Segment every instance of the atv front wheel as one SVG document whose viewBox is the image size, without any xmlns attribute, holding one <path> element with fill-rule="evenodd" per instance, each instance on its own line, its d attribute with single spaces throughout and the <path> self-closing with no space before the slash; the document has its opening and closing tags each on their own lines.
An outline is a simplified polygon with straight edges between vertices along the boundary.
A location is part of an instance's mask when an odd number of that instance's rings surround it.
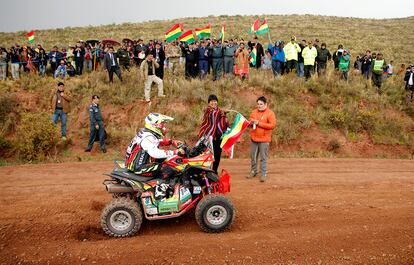
<svg viewBox="0 0 414 265">
<path fill-rule="evenodd" d="M 233 205 L 230 200 L 226 197 L 222 195 L 216 194 L 210 194 L 203 198 L 198 204 L 196 208 L 195 214 L 196 220 L 201 229 L 206 232 L 211 233 L 219 233 L 224 231 L 229 228 L 232 224 L 235 218 L 235 209 Z"/>
<path fill-rule="evenodd" d="M 106 234 L 115 237 L 127 237 L 135 235 L 138 231 L 142 223 L 142 212 L 137 202 L 124 197 L 115 198 L 105 206 L 102 212 L 101 217 L 101 225 Z"/>
</svg>

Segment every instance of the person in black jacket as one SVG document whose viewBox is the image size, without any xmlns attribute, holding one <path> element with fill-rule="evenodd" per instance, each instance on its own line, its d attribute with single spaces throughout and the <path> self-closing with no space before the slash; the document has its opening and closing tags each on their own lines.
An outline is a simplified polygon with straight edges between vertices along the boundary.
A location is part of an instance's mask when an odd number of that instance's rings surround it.
<svg viewBox="0 0 414 265">
<path fill-rule="evenodd" d="M 407 98 L 408 99 L 412 102 L 414 98 L 414 65 L 407 68 L 404 79 L 404 81 L 406 81 L 405 89 L 409 92 L 409 96 L 408 94 Z"/>
<path fill-rule="evenodd" d="M 109 78 L 109 82 L 112 83 L 113 83 L 113 74 L 115 73 L 121 81 L 122 83 L 123 79 L 122 81 L 121 71 L 118 63 L 116 54 L 114 54 L 114 49 L 113 47 L 109 47 L 108 52 L 105 56 L 104 59 L 104 63 L 106 71 L 108 71 Z"/>
<path fill-rule="evenodd" d="M 339 46 L 338 44 L 338 48 L 334 53 L 332 57 L 332 58 L 334 62 L 334 64 L 335 70 L 339 70 L 339 61 L 344 51 L 343 46 L 341 43 Z"/>
<path fill-rule="evenodd" d="M 38 58 L 39 62 L 38 65 L 39 69 L 39 73 L 43 78 L 45 75 L 48 59 L 48 57 L 44 49 L 42 49 L 39 51 Z"/>
<path fill-rule="evenodd" d="M 194 43 L 190 43 L 192 44 L 182 46 L 182 53 L 185 57 L 185 78 L 188 79 L 197 77 L 198 73 L 198 67 L 199 53 L 197 49 L 195 47 Z"/>
<path fill-rule="evenodd" d="M 158 42 L 157 42 L 154 49 L 150 52 L 153 54 L 155 60 L 159 65 L 159 67 L 155 69 L 155 75 L 159 77 L 161 79 L 163 79 L 164 75 L 164 62 L 166 58 L 164 49 L 162 49 L 161 44 Z"/>
<path fill-rule="evenodd" d="M 319 76 L 322 75 L 324 75 L 326 73 L 327 61 L 332 59 L 330 58 L 332 57 L 330 52 L 326 47 L 326 43 L 322 43 L 320 48 L 318 49 L 318 53 L 316 58 L 317 64 L 317 72 Z"/>
<path fill-rule="evenodd" d="M 256 47 L 256 63 L 255 67 L 258 69 L 260 69 L 262 64 L 262 62 L 264 58 L 264 51 L 263 46 L 258 42 L 258 38 L 256 35 L 253 40 L 253 42 L 248 41 L 248 45 L 251 50 L 253 50 L 254 47 Z"/>
<path fill-rule="evenodd" d="M 371 55 L 371 51 L 367 50 L 365 55 L 361 58 L 361 73 L 364 77 L 364 78 L 368 80 L 370 77 L 371 67 L 372 59 Z"/>
<path fill-rule="evenodd" d="M 75 64 L 76 72 L 77 75 L 82 75 L 84 62 L 85 52 L 84 46 L 83 48 L 80 43 L 77 43 L 76 46 L 73 51 Z"/>
</svg>

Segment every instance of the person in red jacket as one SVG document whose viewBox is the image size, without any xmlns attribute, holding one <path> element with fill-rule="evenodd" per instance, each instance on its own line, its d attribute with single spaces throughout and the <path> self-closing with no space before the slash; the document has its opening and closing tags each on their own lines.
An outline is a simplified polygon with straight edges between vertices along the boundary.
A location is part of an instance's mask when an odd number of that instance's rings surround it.
<svg viewBox="0 0 414 265">
<path fill-rule="evenodd" d="M 261 175 L 260 180 L 262 182 L 266 181 L 268 173 L 268 155 L 269 145 L 271 141 L 272 130 L 276 127 L 276 117 L 273 111 L 269 109 L 267 104 L 267 100 L 263 95 L 257 99 L 257 109 L 253 110 L 250 116 L 250 120 L 252 125 L 250 132 L 251 138 L 251 170 L 250 175 L 246 178 L 252 178 L 257 176 L 258 170 L 258 158 L 260 155 L 260 171 Z"/>
</svg>

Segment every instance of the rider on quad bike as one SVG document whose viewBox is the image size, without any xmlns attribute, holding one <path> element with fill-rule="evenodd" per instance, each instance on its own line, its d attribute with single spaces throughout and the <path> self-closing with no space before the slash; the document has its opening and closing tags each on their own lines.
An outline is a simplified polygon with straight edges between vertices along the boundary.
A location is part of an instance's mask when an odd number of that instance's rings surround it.
<svg viewBox="0 0 414 265">
<path fill-rule="evenodd" d="M 150 113 L 145 119 L 145 128 L 140 129 L 136 136 L 132 140 L 128 147 L 126 152 L 125 167 L 131 171 L 138 175 L 152 177 L 156 175 L 161 176 L 163 180 L 166 180 L 174 175 L 175 171 L 174 169 L 162 163 L 162 161 L 175 155 L 182 155 L 186 152 L 178 147 L 182 144 L 182 142 L 165 138 L 167 132 L 166 123 L 173 120 L 173 118 L 168 116 L 157 113 Z M 155 190 L 155 196 L 158 198 L 165 198 L 167 191 L 172 188 L 166 183 L 159 183 Z M 160 149 L 159 146 L 168 146 L 171 145 L 179 149 L 173 151 Z"/>
</svg>

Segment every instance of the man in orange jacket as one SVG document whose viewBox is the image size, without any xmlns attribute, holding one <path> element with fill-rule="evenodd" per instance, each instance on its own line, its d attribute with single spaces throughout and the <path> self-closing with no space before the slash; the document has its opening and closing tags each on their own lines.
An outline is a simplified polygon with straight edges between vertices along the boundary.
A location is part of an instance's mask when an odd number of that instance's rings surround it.
<svg viewBox="0 0 414 265">
<path fill-rule="evenodd" d="M 257 99 L 257 109 L 253 110 L 250 116 L 250 120 L 252 125 L 250 132 L 251 136 L 251 170 L 250 175 L 246 178 L 252 178 L 257 176 L 257 170 L 258 158 L 260 155 L 260 171 L 261 175 L 260 180 L 262 182 L 266 181 L 268 172 L 268 155 L 269 145 L 271 141 L 272 130 L 276 127 L 276 118 L 274 112 L 268 108 L 267 104 L 267 100 L 263 95 Z"/>
</svg>

